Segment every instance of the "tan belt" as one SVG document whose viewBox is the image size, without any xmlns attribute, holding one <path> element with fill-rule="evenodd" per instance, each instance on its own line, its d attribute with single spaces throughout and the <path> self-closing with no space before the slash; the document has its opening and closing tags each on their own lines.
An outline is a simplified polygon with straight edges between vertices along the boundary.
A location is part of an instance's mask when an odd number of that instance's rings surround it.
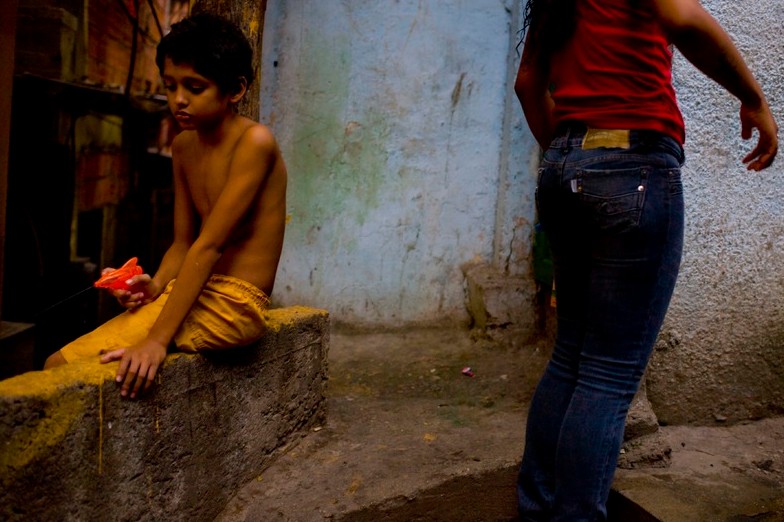
<svg viewBox="0 0 784 522">
<path fill-rule="evenodd" d="M 630 130 L 626 129 L 602 129 L 588 128 L 584 136 L 582 143 L 582 149 L 587 150 L 599 148 L 613 148 L 630 149 Z"/>
</svg>

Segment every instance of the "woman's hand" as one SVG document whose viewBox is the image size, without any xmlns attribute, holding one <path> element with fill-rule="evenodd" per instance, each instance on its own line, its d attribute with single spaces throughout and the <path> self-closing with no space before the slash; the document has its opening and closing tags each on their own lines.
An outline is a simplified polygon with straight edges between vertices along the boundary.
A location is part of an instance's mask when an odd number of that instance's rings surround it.
<svg viewBox="0 0 784 522">
<path fill-rule="evenodd" d="M 745 141 L 751 138 L 753 129 L 757 129 L 759 135 L 757 144 L 751 152 L 743 158 L 743 163 L 748 163 L 747 170 L 761 171 L 771 165 L 777 155 L 778 147 L 778 128 L 767 103 L 763 103 L 756 107 L 750 107 L 744 104 L 740 110 L 740 117 L 742 128 L 742 137 Z"/>
</svg>

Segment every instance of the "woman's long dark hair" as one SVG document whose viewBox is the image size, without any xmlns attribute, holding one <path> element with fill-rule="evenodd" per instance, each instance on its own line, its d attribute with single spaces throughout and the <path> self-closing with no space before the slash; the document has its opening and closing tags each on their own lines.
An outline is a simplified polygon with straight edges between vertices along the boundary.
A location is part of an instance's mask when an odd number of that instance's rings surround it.
<svg viewBox="0 0 784 522">
<path fill-rule="evenodd" d="M 540 57 L 546 57 L 564 45 L 572 35 L 577 24 L 576 9 L 577 0 L 525 0 L 523 27 L 521 33 L 521 42 L 525 40 L 526 33 L 530 31 L 529 44 L 538 48 Z"/>
</svg>

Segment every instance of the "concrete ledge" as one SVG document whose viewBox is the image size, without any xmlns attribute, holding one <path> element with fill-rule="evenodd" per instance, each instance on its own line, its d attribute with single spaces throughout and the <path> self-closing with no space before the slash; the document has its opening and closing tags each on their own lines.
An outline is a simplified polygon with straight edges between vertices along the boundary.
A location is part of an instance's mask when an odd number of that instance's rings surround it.
<svg viewBox="0 0 784 522">
<path fill-rule="evenodd" d="M 329 334 L 329 317 L 327 311 L 298 307 L 270 310 L 268 320 L 270 330 L 258 344 L 210 356 L 170 354 L 160 373 L 160 383 L 149 396 L 139 401 L 122 400 L 113 378 L 118 363 L 79 362 L 44 372 L 31 372 L 0 382 L 0 520 L 211 520 L 239 487 L 260 474 L 279 448 L 287 443 L 296 433 L 324 420 Z"/>
</svg>

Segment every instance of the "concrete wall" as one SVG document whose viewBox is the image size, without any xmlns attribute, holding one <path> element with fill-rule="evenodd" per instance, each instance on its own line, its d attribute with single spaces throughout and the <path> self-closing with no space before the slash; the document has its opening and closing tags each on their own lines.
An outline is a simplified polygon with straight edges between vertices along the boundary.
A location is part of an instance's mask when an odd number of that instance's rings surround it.
<svg viewBox="0 0 784 522">
<path fill-rule="evenodd" d="M 262 120 L 271 124 L 281 144 L 290 171 L 289 210 L 291 216 L 275 293 L 282 304 L 302 303 L 329 309 L 335 321 L 361 325 L 395 326 L 420 322 L 467 320 L 461 264 L 471 261 L 485 262 L 517 274 L 528 274 L 533 207 L 533 174 L 528 164 L 538 153 L 524 125 L 512 89 L 520 11 L 519 0 L 460 0 L 373 2 L 358 0 L 280 0 L 268 3 L 263 42 Z"/>
<path fill-rule="evenodd" d="M 118 363 L 103 365 L 96 361 L 80 362 L 42 372 L 31 372 L 0 382 L 0 519 L 26 521 L 212 520 L 241 485 L 258 476 L 279 449 L 306 428 L 324 420 L 329 321 L 327 312 L 301 307 L 271 310 L 268 317 L 269 332 L 257 345 L 208 356 L 177 354 L 168 356 L 153 394 L 138 401 L 122 400 L 113 379 Z"/>
<path fill-rule="evenodd" d="M 784 158 L 779 157 L 771 169 L 761 173 L 747 172 L 740 161 L 753 146 L 740 140 L 739 103 L 714 83 L 707 79 L 679 55 L 674 66 L 675 85 L 687 126 L 686 163 L 683 172 L 686 206 L 685 251 L 679 283 L 649 371 L 648 395 L 660 420 L 671 423 L 712 423 L 717 420 L 729 422 L 784 413 L 784 205 Z M 784 124 L 784 43 L 784 2 L 760 0 L 709 0 L 702 3 L 728 30 L 768 97 L 780 127 Z"/>
</svg>

